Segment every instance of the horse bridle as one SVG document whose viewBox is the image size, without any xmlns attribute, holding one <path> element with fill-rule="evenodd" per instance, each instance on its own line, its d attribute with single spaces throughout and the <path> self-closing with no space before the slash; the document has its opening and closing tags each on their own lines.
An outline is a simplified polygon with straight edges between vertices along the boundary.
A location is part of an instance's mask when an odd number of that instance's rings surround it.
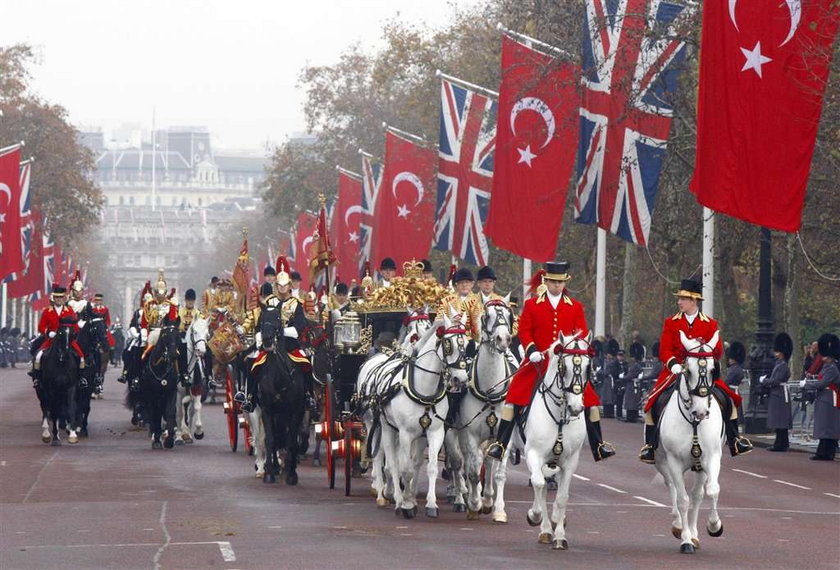
<svg viewBox="0 0 840 570">
<path fill-rule="evenodd" d="M 554 353 L 559 356 L 556 373 L 550 383 L 541 382 L 538 389 L 544 400 L 549 398 L 564 414 L 559 418 L 555 417 L 551 407 L 546 405 L 549 414 L 557 425 L 568 422 L 565 405 L 567 393 L 578 395 L 582 394 L 584 389 L 584 382 L 582 369 L 583 357 L 591 358 L 592 352 L 590 347 L 583 349 L 569 346 L 583 340 L 576 337 L 565 344 L 559 343 L 554 347 Z M 572 355 L 572 381 L 567 385 L 565 381 L 566 370 L 565 358 L 561 355 Z M 555 386 L 559 386 L 560 392 L 555 392 Z"/>
<path fill-rule="evenodd" d="M 684 372 L 680 374 L 678 390 L 679 397 L 682 404 L 680 407 L 681 415 L 690 423 L 695 426 L 700 422 L 692 419 L 686 416 L 686 411 L 690 409 L 692 396 L 706 398 L 709 404 L 712 396 L 712 385 L 709 373 L 709 359 L 714 360 L 715 356 L 713 352 L 698 352 L 688 351 L 685 358 L 698 358 L 698 380 L 695 387 L 691 388 L 688 383 L 688 375 Z M 685 384 L 686 394 L 684 398 L 682 388 Z M 702 344 L 696 348 L 702 348 Z"/>
<path fill-rule="evenodd" d="M 482 337 L 481 344 L 491 343 L 495 345 L 491 337 L 496 328 L 502 326 L 512 335 L 512 327 L 511 323 L 512 319 L 508 319 L 505 315 L 505 310 L 510 314 L 510 309 L 503 301 L 497 300 L 490 300 L 485 305 L 485 313 L 481 316 L 482 328 L 482 332 L 487 334 L 487 341 Z M 494 317 L 492 325 L 488 327 L 487 324 L 490 322 L 488 309 L 493 309 Z M 494 346 L 495 350 L 500 353 L 504 353 L 506 351 L 500 350 Z"/>
<path fill-rule="evenodd" d="M 425 322 L 429 324 L 430 320 L 428 313 L 417 311 L 403 318 L 403 326 L 408 327 L 413 323 Z M 415 325 L 415 330 L 409 338 L 410 342 L 415 343 L 420 337 L 422 332 L 419 328 L 419 325 Z"/>
</svg>

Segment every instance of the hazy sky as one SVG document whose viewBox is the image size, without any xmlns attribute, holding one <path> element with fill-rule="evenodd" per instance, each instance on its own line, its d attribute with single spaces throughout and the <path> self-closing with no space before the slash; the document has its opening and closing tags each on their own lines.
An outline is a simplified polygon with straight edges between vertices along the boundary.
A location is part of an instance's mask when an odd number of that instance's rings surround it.
<svg viewBox="0 0 840 570">
<path fill-rule="evenodd" d="M 49 101 L 66 106 L 76 127 L 101 126 L 108 135 L 110 129 L 123 123 L 151 124 L 153 107 L 157 126 L 202 125 L 210 129 L 218 146 L 258 149 L 267 139 L 275 143 L 305 128 L 302 110 L 303 92 L 295 86 L 300 71 L 306 63 L 323 64 L 335 62 L 342 51 L 355 40 L 371 49 L 381 44 L 382 23 L 396 15 L 405 20 L 420 20 L 437 27 L 444 24 L 455 12 L 448 0 L 0 0 L 0 20 L 4 24 L 0 46 L 24 41 L 38 48 L 40 62 L 33 70 L 33 90 Z M 458 5 L 474 4 L 477 0 L 457 0 Z"/>
</svg>

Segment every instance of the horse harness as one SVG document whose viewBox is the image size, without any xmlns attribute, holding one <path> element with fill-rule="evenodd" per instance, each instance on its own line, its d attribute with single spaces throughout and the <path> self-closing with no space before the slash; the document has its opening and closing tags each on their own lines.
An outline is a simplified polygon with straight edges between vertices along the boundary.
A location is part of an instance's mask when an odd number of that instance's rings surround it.
<svg viewBox="0 0 840 570">
<path fill-rule="evenodd" d="M 163 355 L 154 362 L 151 353 L 146 361 L 146 367 L 153 377 L 162 387 L 166 387 L 168 384 L 167 376 L 174 367 L 176 373 L 176 377 L 180 376 L 178 368 L 177 348 L 176 351 L 176 359 L 170 356 L 170 350 L 167 345 L 163 345 Z M 161 333 L 158 342 L 163 340 L 164 333 L 170 334 L 177 333 L 177 328 L 173 325 L 161 326 Z M 164 360 L 167 360 L 167 367 L 160 376 L 155 372 L 154 367 Z"/>
<path fill-rule="evenodd" d="M 584 382 L 582 370 L 583 356 L 591 358 L 592 353 L 590 348 L 581 349 L 569 347 L 558 343 L 554 349 L 555 354 L 572 355 L 572 378 L 569 384 L 565 385 L 566 368 L 565 359 L 561 356 L 558 360 L 557 370 L 550 383 L 541 382 L 536 389 L 543 399 L 545 407 L 549 415 L 558 427 L 558 433 L 552 451 L 556 461 L 563 452 L 564 448 L 563 439 L 563 426 L 568 424 L 571 420 L 567 412 L 566 399 L 566 394 L 571 393 L 578 395 L 583 394 Z M 548 405 L 549 400 L 562 411 L 558 418 L 552 410 L 552 407 Z M 579 339 L 575 338 L 571 342 L 575 342 Z"/>
<path fill-rule="evenodd" d="M 712 396 L 712 385 L 709 374 L 709 359 L 714 360 L 715 356 L 712 352 L 689 352 L 685 356 L 698 359 L 698 383 L 693 389 L 689 387 L 687 375 L 683 372 L 678 375 L 676 391 L 680 400 L 679 408 L 681 416 L 692 426 L 692 444 L 690 452 L 693 461 L 691 469 L 696 472 L 702 471 L 700 460 L 702 452 L 697 431 L 699 423 L 703 420 L 696 420 L 688 417 L 687 412 L 690 408 L 692 396 L 708 399 L 706 404 L 710 405 Z M 683 395 L 683 386 L 685 386 L 685 395 Z"/>
</svg>

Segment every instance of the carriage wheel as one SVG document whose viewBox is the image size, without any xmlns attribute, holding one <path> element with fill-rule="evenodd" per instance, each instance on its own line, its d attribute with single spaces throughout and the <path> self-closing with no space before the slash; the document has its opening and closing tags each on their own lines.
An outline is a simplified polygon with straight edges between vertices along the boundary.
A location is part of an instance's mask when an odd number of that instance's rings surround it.
<svg viewBox="0 0 840 570">
<path fill-rule="evenodd" d="M 249 456 L 253 456 L 255 450 L 252 441 L 252 436 L 249 422 L 247 420 L 243 422 L 243 434 L 246 454 Z"/>
<path fill-rule="evenodd" d="M 324 419 L 327 433 L 325 441 L 327 470 L 328 481 L 330 490 L 335 488 L 335 458 L 332 446 L 333 437 L 334 415 L 333 405 L 334 401 L 333 385 L 331 377 L 328 375 L 325 387 L 324 410 Z"/>
<path fill-rule="evenodd" d="M 233 379 L 229 369 L 226 373 L 226 400 L 224 404 L 224 410 L 227 416 L 227 424 L 229 435 L 229 441 L 232 452 L 236 452 L 238 447 L 238 434 L 239 430 L 237 409 L 233 399 L 234 393 Z"/>
<path fill-rule="evenodd" d="M 353 467 L 353 455 L 352 451 L 353 435 L 353 423 L 351 420 L 347 420 L 344 424 L 344 456 L 345 492 L 345 496 L 350 496 L 351 490 L 351 483 Z"/>
</svg>

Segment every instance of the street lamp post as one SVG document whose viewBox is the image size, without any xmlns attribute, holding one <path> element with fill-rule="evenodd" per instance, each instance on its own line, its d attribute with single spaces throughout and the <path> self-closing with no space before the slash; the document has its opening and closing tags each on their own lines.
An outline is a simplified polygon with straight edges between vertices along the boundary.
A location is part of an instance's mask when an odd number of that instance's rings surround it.
<svg viewBox="0 0 840 570">
<path fill-rule="evenodd" d="M 745 413 L 745 433 L 766 433 L 767 407 L 766 399 L 761 390 L 759 380 L 761 376 L 770 374 L 774 364 L 772 346 L 775 330 L 771 299 L 771 234 L 769 228 L 762 228 L 760 241 L 758 318 L 755 344 L 750 353 L 750 398 L 748 408 Z"/>
</svg>

